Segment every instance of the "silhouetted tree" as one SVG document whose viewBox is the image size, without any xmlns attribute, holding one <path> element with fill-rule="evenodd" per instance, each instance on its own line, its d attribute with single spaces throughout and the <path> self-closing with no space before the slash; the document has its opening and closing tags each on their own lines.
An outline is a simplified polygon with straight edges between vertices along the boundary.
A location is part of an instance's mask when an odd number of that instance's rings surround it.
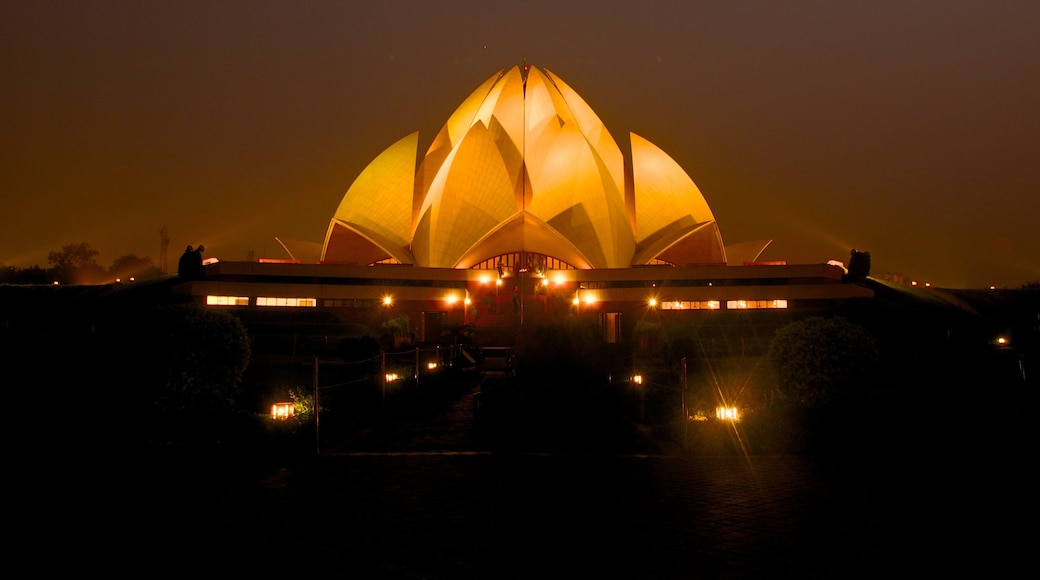
<svg viewBox="0 0 1040 580">
<path fill-rule="evenodd" d="M 402 340 L 410 337 L 411 329 L 409 317 L 405 314 L 399 314 L 391 317 L 383 323 L 382 328 L 383 332 L 387 337 L 387 348 L 395 348 Z"/>
<path fill-rule="evenodd" d="M 662 339 L 663 331 L 661 324 L 658 322 L 644 319 L 638 321 L 633 328 L 634 333 L 639 342 L 639 350 L 645 353 L 649 353 L 656 350 Z"/>
<path fill-rule="evenodd" d="M 164 305 L 126 316 L 119 327 L 111 332 L 115 356 L 122 356 L 126 361 L 121 365 L 128 372 L 123 381 L 129 395 L 139 401 L 145 416 L 154 419 L 153 425 L 160 425 L 179 432 L 208 428 L 233 411 L 236 399 L 241 393 L 242 379 L 251 357 L 250 341 L 243 323 L 236 317 L 226 312 L 207 308 L 195 304 Z"/>
<path fill-rule="evenodd" d="M 865 329 L 839 317 L 833 318 L 813 317 L 789 324 L 778 331 L 771 344 L 767 356 L 776 378 L 778 392 L 782 400 L 806 408 L 826 407 L 847 402 L 879 378 L 880 355 L 873 336 Z"/>
<path fill-rule="evenodd" d="M 103 282 L 107 277 L 104 269 L 95 261 L 100 252 L 94 250 L 86 241 L 76 244 L 70 244 L 63 246 L 61 250 L 49 252 L 47 262 L 51 265 L 50 272 L 54 280 L 62 284 L 95 284 Z"/>
<path fill-rule="evenodd" d="M 579 385 L 606 383 L 609 366 L 606 359 L 608 353 L 596 325 L 571 322 L 564 322 L 536 327 L 518 336 L 514 348 L 517 377 L 525 382 L 540 388 L 569 388 Z"/>
<path fill-rule="evenodd" d="M 53 281 L 49 273 L 38 266 L 34 266 L 27 268 L 21 268 L 5 266 L 0 266 L 0 283 L 9 284 L 34 285 L 39 284 L 49 284 Z"/>
</svg>

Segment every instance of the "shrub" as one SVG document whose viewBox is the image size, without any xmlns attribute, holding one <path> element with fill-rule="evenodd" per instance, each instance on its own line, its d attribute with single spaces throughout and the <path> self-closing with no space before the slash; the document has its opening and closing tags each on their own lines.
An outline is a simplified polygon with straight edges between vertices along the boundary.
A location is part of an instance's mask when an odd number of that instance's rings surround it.
<svg viewBox="0 0 1040 580">
<path fill-rule="evenodd" d="M 779 330 L 770 345 L 767 357 L 775 376 L 777 394 L 782 401 L 806 408 L 830 407 L 847 403 L 853 398 L 862 393 L 879 378 L 880 355 L 873 336 L 863 328 L 839 317 L 833 318 L 813 317 L 787 325 Z"/>
</svg>

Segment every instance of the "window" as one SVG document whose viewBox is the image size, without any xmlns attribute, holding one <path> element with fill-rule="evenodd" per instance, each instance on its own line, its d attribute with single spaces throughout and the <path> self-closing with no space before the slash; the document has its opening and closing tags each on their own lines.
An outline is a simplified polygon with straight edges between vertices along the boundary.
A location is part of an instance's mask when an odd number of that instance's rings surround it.
<svg viewBox="0 0 1040 580">
<path fill-rule="evenodd" d="M 721 305 L 719 301 L 712 300 L 708 301 L 684 301 L 676 300 L 674 301 L 666 301 L 661 303 L 661 310 L 699 310 L 703 309 L 712 310 L 719 310 Z"/>
<path fill-rule="evenodd" d="M 230 296 L 208 295 L 206 298 L 206 305 L 221 305 L 244 306 L 248 306 L 249 302 L 249 298 L 244 296 Z"/>
<path fill-rule="evenodd" d="M 274 297 L 257 297 L 257 306 L 292 307 L 317 307 L 316 298 L 296 298 Z"/>
<path fill-rule="evenodd" d="M 737 300 L 727 301 L 727 309 L 733 310 L 746 309 L 784 309 L 788 308 L 788 301 L 785 299 L 776 299 L 772 300 Z"/>
</svg>

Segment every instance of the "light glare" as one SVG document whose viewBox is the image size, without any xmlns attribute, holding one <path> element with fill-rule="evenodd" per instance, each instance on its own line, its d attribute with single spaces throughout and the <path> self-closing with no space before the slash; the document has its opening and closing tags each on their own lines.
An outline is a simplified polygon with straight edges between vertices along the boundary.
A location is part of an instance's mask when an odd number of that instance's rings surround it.
<svg viewBox="0 0 1040 580">
<path fill-rule="evenodd" d="M 273 419 L 285 420 L 294 415 L 294 404 L 290 402 L 280 402 L 273 405 L 272 404 L 271 415 Z"/>
<path fill-rule="evenodd" d="M 739 410 L 735 407 L 720 407 L 722 406 L 716 408 L 716 418 L 720 420 L 729 421 L 739 421 Z"/>
</svg>

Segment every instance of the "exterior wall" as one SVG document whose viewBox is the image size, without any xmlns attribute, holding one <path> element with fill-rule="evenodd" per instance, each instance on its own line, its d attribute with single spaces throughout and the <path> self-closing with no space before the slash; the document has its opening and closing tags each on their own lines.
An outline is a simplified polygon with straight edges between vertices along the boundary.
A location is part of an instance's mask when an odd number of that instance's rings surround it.
<svg viewBox="0 0 1040 580">
<path fill-rule="evenodd" d="M 389 316 L 407 314 L 415 336 L 433 342 L 421 326 L 423 322 L 436 319 L 438 327 L 473 325 L 477 333 L 498 346 L 510 340 L 522 327 L 571 318 L 597 321 L 616 312 L 620 317 L 620 340 L 626 340 L 636 322 L 652 314 L 664 324 L 694 321 L 718 310 L 667 310 L 649 305 L 651 297 L 660 302 L 687 301 L 693 302 L 718 301 L 720 310 L 727 311 L 727 301 L 786 301 L 786 311 L 811 310 L 843 300 L 873 297 L 873 293 L 861 285 L 842 283 L 843 269 L 827 265 L 710 266 L 681 268 L 659 267 L 549 271 L 544 279 L 523 275 L 499 279 L 495 271 L 415 268 L 401 265 L 365 266 L 221 262 L 207 266 L 205 279 L 183 283 L 181 289 L 205 303 L 207 296 L 249 297 L 248 306 L 219 306 L 225 308 L 256 308 L 257 296 L 314 299 L 314 309 L 330 312 L 346 322 L 366 324 L 377 331 Z"/>
</svg>

